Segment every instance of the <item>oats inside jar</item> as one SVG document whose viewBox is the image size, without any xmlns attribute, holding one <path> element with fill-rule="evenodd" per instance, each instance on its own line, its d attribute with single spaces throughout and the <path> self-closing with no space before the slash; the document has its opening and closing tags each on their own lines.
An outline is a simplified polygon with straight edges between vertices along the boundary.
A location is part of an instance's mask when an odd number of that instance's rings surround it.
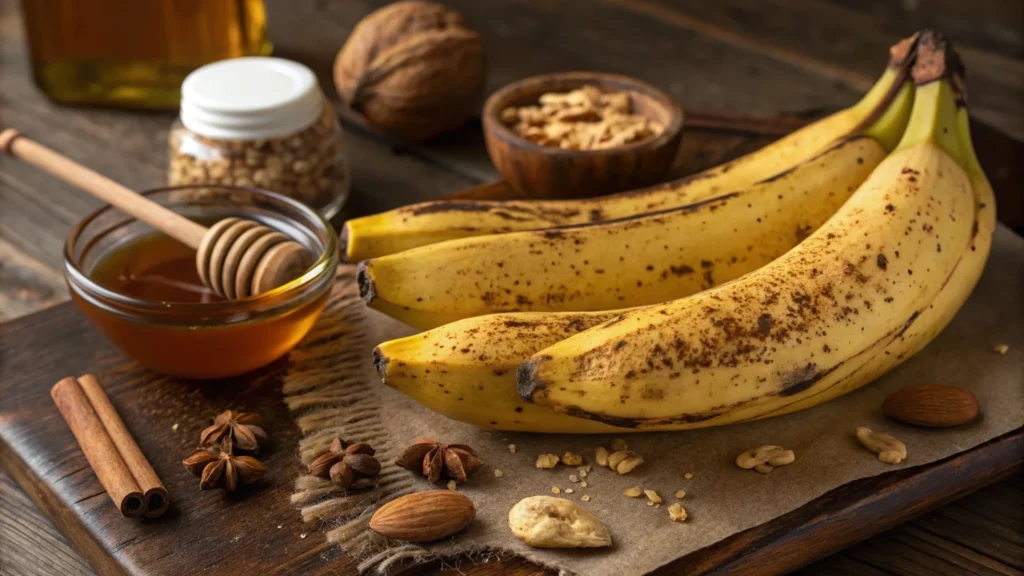
<svg viewBox="0 0 1024 576">
<path fill-rule="evenodd" d="M 665 128 L 662 124 L 643 115 L 635 113 L 629 95 L 623 92 L 604 91 L 593 85 L 585 85 L 581 88 L 565 93 L 554 92 L 543 94 L 536 105 L 505 108 L 501 113 L 501 121 L 519 136 L 542 146 L 575 150 L 595 150 L 612 148 L 638 142 L 661 134 Z"/>
</svg>

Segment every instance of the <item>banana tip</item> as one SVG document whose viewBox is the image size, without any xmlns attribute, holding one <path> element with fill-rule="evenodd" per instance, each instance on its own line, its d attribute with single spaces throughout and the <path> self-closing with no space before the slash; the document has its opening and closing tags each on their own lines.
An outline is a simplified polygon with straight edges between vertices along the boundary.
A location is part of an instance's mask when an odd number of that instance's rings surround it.
<svg viewBox="0 0 1024 576">
<path fill-rule="evenodd" d="M 360 296 L 366 304 L 370 304 L 376 297 L 376 291 L 374 282 L 368 270 L 368 261 L 359 262 L 357 276 L 357 283 L 359 288 Z"/>
<path fill-rule="evenodd" d="M 387 368 L 389 360 L 382 352 L 379 345 L 372 350 L 373 358 L 373 365 L 384 384 L 388 385 L 387 378 Z"/>
<path fill-rule="evenodd" d="M 552 358 L 549 356 L 540 356 L 534 357 L 521 364 L 517 371 L 517 391 L 521 398 L 525 401 L 534 403 L 543 404 L 546 393 L 546 383 L 539 379 L 537 374 L 541 365 Z"/>
</svg>

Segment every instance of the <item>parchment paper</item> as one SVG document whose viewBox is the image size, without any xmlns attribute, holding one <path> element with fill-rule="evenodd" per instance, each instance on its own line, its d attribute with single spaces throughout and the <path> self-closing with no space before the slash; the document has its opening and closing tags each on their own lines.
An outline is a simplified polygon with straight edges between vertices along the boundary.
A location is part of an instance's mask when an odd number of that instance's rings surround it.
<svg viewBox="0 0 1024 576">
<path fill-rule="evenodd" d="M 943 459 L 1024 425 L 1024 240 L 1002 226 L 996 232 L 992 254 L 982 280 L 963 309 L 937 339 L 915 357 L 877 381 L 843 397 L 805 411 L 758 422 L 691 431 L 623 435 L 630 447 L 645 456 L 646 464 L 626 477 L 595 467 L 584 490 L 567 479 L 577 470 L 562 466 L 550 471 L 533 468 L 538 453 L 578 452 L 592 464 L 595 445 L 607 445 L 614 436 L 550 435 L 485 431 L 441 417 L 377 382 L 371 388 L 381 424 L 373 433 L 385 444 L 384 460 L 422 436 L 471 445 L 479 451 L 486 466 L 459 489 L 475 501 L 478 516 L 469 529 L 451 540 L 423 547 L 399 547 L 406 558 L 421 560 L 432 554 L 444 556 L 483 550 L 512 552 L 544 565 L 573 573 L 600 576 L 642 574 L 741 531 L 765 523 L 853 480 Z M 507 511 L 522 497 L 550 493 L 556 485 L 565 497 L 579 502 L 584 493 L 592 498 L 583 504 L 610 527 L 615 545 L 607 550 L 564 551 L 531 549 L 513 537 L 507 527 Z M 956 385 L 971 389 L 981 402 L 982 416 L 968 426 L 930 431 L 885 420 L 879 409 L 886 395 L 906 385 L 923 383 Z M 365 499 L 355 513 L 357 523 L 348 522 L 333 531 L 330 538 L 365 560 L 366 569 L 387 565 L 388 552 L 366 544 L 374 539 L 365 530 L 365 520 L 376 506 L 398 494 L 432 487 L 385 463 L 390 479 L 383 483 L 377 504 Z M 738 469 L 733 462 L 739 451 L 770 442 L 796 451 L 796 462 L 766 475 Z M 853 430 L 860 425 L 892 433 L 907 444 L 908 461 L 898 466 L 886 465 L 857 443 Z M 361 341 L 364 377 L 374 379 L 369 352 L 375 343 L 412 332 L 379 314 Z M 631 486 L 656 489 L 665 501 L 659 510 L 645 505 L 645 499 L 626 499 L 621 492 Z M 682 501 L 690 516 L 686 523 L 670 523 L 666 509 L 679 488 L 688 493 Z M 997 344 L 1008 344 L 1010 353 L 1001 356 L 992 350 Z M 502 469 L 503 477 L 494 478 L 494 468 Z M 510 454 L 508 444 L 515 444 L 519 451 Z"/>
</svg>

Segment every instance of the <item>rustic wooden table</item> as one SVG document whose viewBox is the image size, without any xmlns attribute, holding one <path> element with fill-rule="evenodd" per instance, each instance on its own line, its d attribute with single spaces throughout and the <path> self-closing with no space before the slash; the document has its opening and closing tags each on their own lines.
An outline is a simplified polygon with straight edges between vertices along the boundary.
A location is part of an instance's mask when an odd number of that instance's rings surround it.
<svg viewBox="0 0 1024 576">
<path fill-rule="evenodd" d="M 947 0 L 890 1 L 886 0 L 803 0 L 688 2 L 681 0 L 521 0 L 511 1 L 445 0 L 468 16 L 484 35 L 489 63 L 489 89 L 529 74 L 571 69 L 597 69 L 636 75 L 668 90 L 688 108 L 767 114 L 839 107 L 853 101 L 875 78 L 891 41 L 919 27 L 934 26 L 957 40 L 970 72 L 972 111 L 976 117 L 1021 140 L 1024 135 L 1024 6 L 1017 0 L 979 0 L 969 4 Z M 1019 474 L 802 569 L 805 574 L 1024 575 L 1024 474 Z M 165 180 L 166 132 L 173 115 L 60 107 L 48 102 L 32 85 L 18 6 L 13 0 L 0 1 L 0 125 L 9 125 L 138 190 L 159 185 Z M 0 320 L 10 320 L 67 299 L 60 271 L 63 238 L 69 228 L 98 203 L 33 169 L 11 161 L 0 161 Z M 354 191 L 345 211 L 362 214 L 440 195 L 493 179 L 495 172 L 484 154 L 477 125 L 424 147 L 397 147 L 351 125 L 345 143 L 354 171 Z M 10 478 L 0 472 L 0 576 L 94 574 Z M 269 20 L 278 55 L 306 62 L 320 73 L 328 89 L 331 60 L 356 21 L 385 0 L 293 1 L 269 2 Z M 1020 196 L 999 205 L 1005 220 L 1020 227 Z M 525 565 L 517 573 L 535 573 Z"/>
</svg>

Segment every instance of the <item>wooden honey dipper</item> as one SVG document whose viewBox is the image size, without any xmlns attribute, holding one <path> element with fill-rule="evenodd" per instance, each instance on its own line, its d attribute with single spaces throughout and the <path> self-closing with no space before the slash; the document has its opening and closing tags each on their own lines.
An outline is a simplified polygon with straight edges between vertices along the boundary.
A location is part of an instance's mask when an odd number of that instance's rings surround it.
<svg viewBox="0 0 1024 576">
<path fill-rule="evenodd" d="M 17 130 L 7 129 L 0 133 L 0 150 L 31 164 L 81 189 L 165 233 L 197 251 L 196 258 L 197 270 L 203 283 L 218 295 L 226 299 L 243 298 L 273 289 L 301 275 L 309 266 L 309 251 L 283 234 L 256 222 L 233 217 L 220 220 L 209 229 L 182 216 L 36 142 L 21 135 Z"/>
</svg>

